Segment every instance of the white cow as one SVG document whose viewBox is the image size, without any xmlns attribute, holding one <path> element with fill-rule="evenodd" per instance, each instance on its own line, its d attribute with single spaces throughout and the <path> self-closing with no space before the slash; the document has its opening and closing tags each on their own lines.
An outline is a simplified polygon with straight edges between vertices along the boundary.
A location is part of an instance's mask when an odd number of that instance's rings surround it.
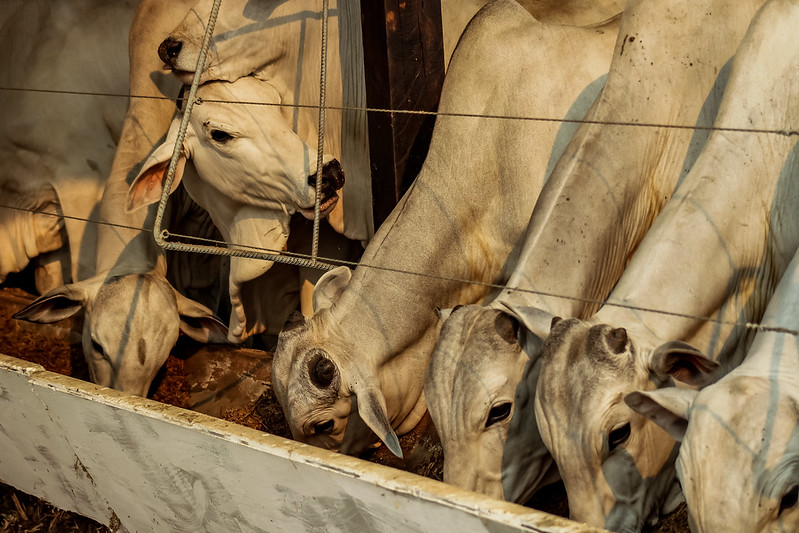
<svg viewBox="0 0 799 533">
<path fill-rule="evenodd" d="M 14 316 L 36 322 L 53 322 L 72 315 L 82 310 L 84 314 L 83 345 L 92 380 L 102 385 L 145 396 L 155 374 L 166 359 L 178 335 L 178 329 L 201 341 L 225 341 L 226 329 L 207 307 L 185 297 L 166 281 L 166 255 L 155 245 L 152 234 L 137 228 L 152 227 L 152 212 L 141 211 L 132 216 L 124 212 L 124 202 L 129 188 L 128 179 L 166 131 L 174 108 L 173 101 L 159 99 L 166 95 L 174 99 L 180 87 L 172 77 L 161 71 L 161 64 L 154 50 L 188 9 L 189 2 L 176 14 L 180 3 L 165 4 L 157 0 L 145 0 L 137 7 L 130 31 L 130 93 L 142 97 L 131 99 L 107 183 L 100 204 L 95 275 L 51 290 Z M 96 9 L 91 16 L 82 17 L 82 27 L 96 23 L 106 31 L 127 35 L 129 23 L 122 16 L 101 17 Z M 123 67 L 127 47 L 123 39 L 117 53 L 113 53 L 112 40 L 107 39 L 97 44 L 87 63 L 91 66 L 101 57 L 108 57 Z M 123 82 L 121 93 L 127 92 L 126 75 L 122 72 L 116 74 Z M 176 219 L 184 220 L 186 212 L 177 212 Z M 178 208 L 187 208 L 188 204 L 177 203 Z M 120 9 L 123 4 L 114 4 L 114 9 Z M 127 5 L 132 16 L 134 7 Z"/>
<path fill-rule="evenodd" d="M 514 391 L 527 357 L 516 340 L 517 322 L 506 314 L 477 305 L 469 305 L 455 311 L 454 316 L 445 322 L 425 379 L 425 397 L 444 449 L 444 481 L 500 498 L 504 495 L 501 480 L 501 451 L 510 418 Z M 508 98 L 510 105 L 517 106 L 532 116 L 563 116 L 573 119 L 583 118 L 605 82 L 619 28 L 618 18 L 599 26 L 580 27 L 541 23 L 530 15 L 515 23 L 519 26 L 512 40 L 502 34 L 501 43 L 494 44 L 495 50 L 515 50 L 514 67 L 522 73 L 517 80 L 518 84 L 546 96 L 538 100 L 529 99 L 529 92 L 520 93 L 523 105 L 514 98 Z M 530 171 L 547 178 L 545 189 L 562 180 L 556 173 L 571 167 L 554 165 L 575 129 L 572 123 L 562 125 L 557 140 L 558 124 L 538 124 L 538 132 L 527 132 L 544 148 L 555 145 L 551 154 L 543 150 Z M 484 330 L 491 333 L 491 344 L 464 344 L 475 332 Z M 480 16 L 474 23 L 491 24 L 491 18 Z M 485 371 L 478 370 L 481 361 L 485 361 Z M 508 357 L 494 357 L 493 352 L 499 352 Z M 540 72 L 548 72 L 547 76 L 541 80 Z M 565 153 L 573 154 L 572 144 Z"/>
<path fill-rule="evenodd" d="M 300 107 L 284 111 L 290 126 L 308 146 L 315 148 L 320 56 L 320 3 L 314 0 L 228 0 L 221 5 L 215 28 L 206 69 L 202 75 L 201 81 L 220 80 L 232 81 L 249 74 L 268 82 L 274 87 L 283 105 Z M 339 160 L 346 178 L 341 194 L 340 209 L 334 209 L 329 216 L 333 228 L 350 238 L 365 241 L 372 236 L 371 197 L 365 106 L 365 87 L 359 5 L 355 3 L 332 1 L 330 5 L 330 28 L 328 50 L 327 91 L 326 151 Z M 168 68 L 187 84 L 192 79 L 212 1 L 202 0 L 161 45 L 158 51 Z M 621 0 L 603 0 L 599 2 L 573 1 L 560 3 L 525 1 L 525 6 L 532 11 L 557 19 L 592 16 L 593 23 L 618 13 Z M 243 292 L 236 285 L 259 271 L 256 267 L 244 267 L 245 262 L 237 262 L 232 269 L 231 291 L 234 296 L 230 334 L 232 340 L 243 340 L 252 330 L 250 324 L 258 317 L 248 317 L 234 295 Z M 442 9 L 444 42 L 452 44 L 479 2 L 465 5 L 444 3 Z M 233 201 L 247 203 L 251 198 L 233 193 Z M 258 236 L 249 231 L 244 241 L 259 241 Z M 218 178 L 209 177 L 211 187 L 219 187 Z M 290 204 L 285 207 L 290 214 L 294 206 Z"/>
<path fill-rule="evenodd" d="M 95 228 L 84 220 L 94 217 L 113 158 L 125 111 L 125 98 L 70 94 L 66 93 L 126 94 L 127 90 L 126 34 L 135 8 L 133 1 L 117 2 L 111 5 L 98 1 L 55 3 L 37 0 L 23 3 L 11 1 L 3 2 L 0 13 L 5 22 L 0 29 L 0 86 L 7 90 L 0 91 L 0 197 L 0 283 L 9 273 L 22 271 L 32 259 L 37 258 L 36 287 L 41 293 L 72 279 L 88 276 L 94 272 Z M 81 21 L 82 32 L 74 32 L 66 21 Z M 7 88 L 29 89 L 33 91 L 12 91 Z M 66 92 L 33 92 L 37 90 Z"/>
<path fill-rule="evenodd" d="M 716 383 L 699 391 L 683 388 L 667 388 L 646 392 L 634 392 L 625 397 L 626 403 L 662 426 L 681 443 L 676 467 L 686 500 L 693 531 L 701 532 L 796 531 L 799 527 L 797 467 L 799 414 L 799 349 L 796 333 L 799 329 L 799 254 L 796 254 L 771 298 L 761 323 L 766 329 L 757 332 L 744 362 Z M 799 45 L 794 37 L 794 30 L 799 23 L 799 2 L 788 0 L 770 0 L 761 10 L 738 54 L 740 72 L 747 80 L 744 118 L 753 119 L 751 125 L 796 132 L 799 127 Z M 799 153 L 795 139 L 767 139 L 757 134 L 737 134 L 725 140 L 737 149 L 743 145 L 747 156 L 773 158 L 775 165 L 769 172 L 781 172 L 776 165 L 780 158 L 787 158 L 779 180 L 796 194 L 796 185 L 787 183 L 799 179 Z M 737 174 L 737 179 L 751 179 L 749 172 Z M 775 270 L 768 275 L 775 281 L 779 270 Z"/>
<path fill-rule="evenodd" d="M 399 454 L 396 436 L 413 429 L 426 410 L 423 392 L 424 374 L 438 334 L 438 321 L 433 308 L 478 301 L 489 293 L 486 287 L 470 283 L 503 280 L 503 267 L 514 262 L 508 258 L 531 213 L 550 160 L 557 159 L 569 137 L 558 137 L 558 123 L 523 120 L 509 122 L 489 117 L 465 117 L 439 115 L 427 158 L 417 179 L 368 246 L 360 266 L 350 275 L 349 269 L 334 270 L 321 278 L 314 295 L 318 310 L 313 319 L 282 333 L 273 363 L 274 387 L 296 439 L 355 455 L 380 439 Z M 535 51 L 522 52 L 540 37 L 544 43 L 557 42 L 572 30 L 541 27 L 517 2 L 502 0 L 487 5 L 468 26 L 451 61 L 441 97 L 440 112 L 465 114 L 564 117 L 583 89 L 600 75 L 593 60 L 575 64 L 569 71 L 549 68 L 557 59 Z M 602 51 L 581 49 L 581 54 L 602 56 Z M 525 57 L 525 68 L 518 68 L 519 57 Z"/>
<path fill-rule="evenodd" d="M 250 74 L 272 85 L 289 126 L 308 145 L 316 149 L 321 55 L 321 4 L 314 0 L 231 0 L 221 4 L 202 82 L 219 80 L 231 82 Z M 340 161 L 348 184 L 342 193 L 342 205 L 331 216 L 330 222 L 336 230 L 352 239 L 365 241 L 372 235 L 370 177 L 366 123 L 363 54 L 359 7 L 347 1 L 339 7 L 335 0 L 330 5 L 326 90 L 326 104 L 325 149 Z M 200 0 L 158 48 L 166 67 L 186 84 L 191 82 L 212 4 L 212 0 Z M 341 106 L 362 109 L 342 111 Z M 274 102 L 269 94 L 265 101 Z"/>
<path fill-rule="evenodd" d="M 457 310 L 446 320 L 426 378 L 425 395 L 445 449 L 445 480 L 519 502 L 526 502 L 536 489 L 552 479 L 553 461 L 542 442 L 534 421 L 533 401 L 541 344 L 549 329 L 552 312 L 560 316 L 589 317 L 612 289 L 630 258 L 677 183 L 687 173 L 702 147 L 707 135 L 686 129 L 609 125 L 631 123 L 712 126 L 726 79 L 725 66 L 746 28 L 744 19 L 736 24 L 719 15 L 709 21 L 695 12 L 688 16 L 677 15 L 683 4 L 635 1 L 627 5 L 604 89 L 586 118 L 592 122 L 580 126 L 544 188 L 527 228 L 523 250 L 504 291 L 486 306 L 467 306 Z M 713 35 L 703 46 L 693 46 L 688 60 L 682 53 L 684 42 L 702 35 Z M 521 322 L 520 337 L 503 338 L 503 332 L 517 330 Z"/>
<path fill-rule="evenodd" d="M 788 135 L 714 130 L 696 162 L 645 237 L 604 306 L 588 320 L 566 319 L 555 323 L 544 345 L 535 401 L 536 417 L 544 442 L 555 458 L 567 490 L 572 518 L 614 530 L 635 531 L 656 516 L 656 510 L 675 480 L 676 443 L 659 427 L 633 411 L 622 400 L 627 393 L 670 386 L 673 378 L 697 387 L 739 364 L 753 337 L 744 324 L 758 319 L 799 244 L 799 164 L 793 154 L 797 139 Z M 734 60 L 715 126 L 719 128 L 748 128 L 785 131 L 796 128 L 799 115 L 795 49 L 788 26 L 778 27 L 773 21 L 786 15 L 782 9 L 755 24 L 745 37 Z M 737 4 L 725 14 L 751 17 L 752 5 Z M 692 4 L 706 14 L 709 6 Z"/>
<path fill-rule="evenodd" d="M 213 165 L 196 161 L 204 180 L 189 186 L 191 193 L 212 215 L 226 237 L 236 242 L 280 251 L 288 236 L 288 218 L 297 211 L 309 217 L 316 193 L 307 180 L 316 173 L 316 159 L 321 37 L 321 4 L 315 1 L 233 0 L 221 4 L 204 81 L 220 80 L 232 82 L 251 73 L 262 83 L 258 90 L 256 80 L 202 87 L 203 98 L 254 100 L 279 106 L 246 107 L 240 106 L 225 107 L 207 102 L 194 109 L 205 119 L 193 119 L 193 131 L 212 144 L 209 150 L 193 150 L 192 158 L 214 153 L 218 163 L 240 163 L 239 169 L 248 166 L 255 154 L 271 152 L 271 159 L 250 167 L 246 183 L 255 185 L 245 189 L 233 174 L 212 174 Z M 371 183 L 365 110 L 342 111 L 341 107 L 365 108 L 365 89 L 359 8 L 356 4 L 330 2 L 327 87 L 325 139 L 326 162 L 338 161 L 321 174 L 336 177 L 323 192 L 331 207 L 327 218 L 333 228 L 350 239 L 366 242 L 372 235 Z M 205 0 L 198 3 L 159 46 L 159 55 L 178 78 L 190 83 L 212 2 Z M 228 338 L 237 343 L 260 331 L 266 320 L 245 302 L 246 293 L 261 292 L 250 282 L 270 269 L 271 262 L 236 258 L 232 261 L 229 284 L 232 308 Z M 130 209 L 155 200 L 162 189 L 161 173 L 151 173 L 136 182 L 131 191 Z M 258 143 L 248 143 L 245 154 L 242 132 L 255 131 Z M 295 143 L 290 152 L 280 153 L 274 141 Z M 213 141 L 211 130 L 231 134 L 231 140 Z M 166 146 L 153 156 L 161 162 L 167 154 Z M 303 311 L 310 314 L 310 290 Z M 269 121 L 257 125 L 253 118 L 265 118 Z M 332 194 L 337 188 L 340 199 L 337 203 Z M 342 189 L 340 172 L 347 176 Z M 223 196 L 225 205 L 212 206 L 217 203 Z M 168 138 L 174 139 L 177 123 Z M 290 175 L 280 174 L 283 166 Z M 200 125 L 210 120 L 211 127 Z"/>
<path fill-rule="evenodd" d="M 212 82 L 202 85 L 197 93 L 202 102 L 192 113 L 172 186 L 173 190 L 182 181 L 191 196 L 208 211 L 226 242 L 279 252 L 285 249 L 288 241 L 291 213 L 298 212 L 310 220 L 314 215 L 316 150 L 310 147 L 293 131 L 287 118 L 293 109 L 279 106 L 281 97 L 272 84 L 253 77 L 243 77 L 234 82 Z M 253 297 L 250 281 L 267 274 L 273 262 L 235 257 L 231 261 L 229 288 L 232 311 L 230 319 L 230 341 L 237 342 L 268 329 L 273 333 L 278 333 L 288 313 L 280 321 L 257 312 L 246 317 L 247 299 Z M 164 142 L 149 157 L 131 186 L 127 209 L 134 210 L 159 201 L 163 188 L 163 177 L 173 152 L 182 116 L 178 112 Z M 336 207 L 339 199 L 336 192 L 345 184 L 340 164 L 332 155 L 327 155 L 322 175 L 322 214 L 326 215 Z M 324 257 L 339 256 L 331 246 L 347 239 L 327 234 L 319 254 Z M 192 161 L 198 173 L 183 171 L 188 160 Z M 259 101 L 259 105 L 234 104 Z M 306 131 L 313 126 L 307 125 L 299 131 Z M 309 317 L 313 310 L 305 309 Z"/>
</svg>

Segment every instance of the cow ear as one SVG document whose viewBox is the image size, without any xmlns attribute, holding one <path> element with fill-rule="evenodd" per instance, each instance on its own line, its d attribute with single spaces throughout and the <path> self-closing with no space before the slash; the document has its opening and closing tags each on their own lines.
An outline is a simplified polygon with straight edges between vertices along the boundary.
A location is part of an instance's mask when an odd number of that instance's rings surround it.
<svg viewBox="0 0 799 533">
<path fill-rule="evenodd" d="M 180 330 L 191 338 L 199 342 L 206 343 L 227 343 L 227 338 L 228 330 L 226 325 L 218 318 L 213 313 L 210 309 L 196 301 L 190 299 L 175 291 L 178 311 L 180 318 Z"/>
<path fill-rule="evenodd" d="M 702 386 L 712 381 L 711 373 L 721 365 L 707 357 L 694 347 L 682 341 L 670 341 L 656 348 L 652 356 L 651 369 L 654 374 L 663 380 L 670 377 L 693 386 Z"/>
<path fill-rule="evenodd" d="M 502 302 L 508 313 L 518 319 L 525 328 L 541 339 L 545 339 L 548 335 L 552 325 L 555 323 L 553 315 L 548 312 L 535 307 L 517 305 L 506 302 Z"/>
<path fill-rule="evenodd" d="M 388 448 L 391 452 L 399 458 L 403 458 L 403 455 L 398 438 L 389 421 L 384 396 L 378 389 L 370 386 L 355 386 L 353 391 L 357 397 L 357 406 L 360 417 Z"/>
<path fill-rule="evenodd" d="M 146 206 L 160 201 L 169 164 L 173 154 L 180 122 L 179 115 L 174 118 L 166 139 L 145 161 L 139 173 L 130 186 L 126 199 L 125 212 L 130 213 Z M 179 157 L 170 189 L 170 194 L 174 192 L 182 178 L 187 160 L 190 156 L 187 149 L 187 144 L 185 140 Z"/>
<path fill-rule="evenodd" d="M 433 309 L 437 317 L 442 324 L 456 311 L 461 308 L 466 307 L 466 304 L 457 304 L 453 308 L 443 309 L 436 307 Z"/>
<path fill-rule="evenodd" d="M 339 266 L 327 272 L 320 277 L 315 286 L 313 293 L 313 307 L 314 313 L 332 306 L 337 300 L 350 281 L 352 274 L 352 270 L 346 266 Z"/>
<path fill-rule="evenodd" d="M 636 391 L 625 396 L 624 400 L 630 408 L 654 422 L 662 428 L 673 438 L 678 441 L 682 441 L 689 421 L 689 410 L 698 391 L 690 389 L 671 387 L 650 391 Z"/>
<path fill-rule="evenodd" d="M 445 322 L 447 320 L 454 310 L 454 308 L 442 309 L 438 307 L 434 307 L 434 311 L 437 317 L 441 323 Z"/>
<path fill-rule="evenodd" d="M 36 323 L 47 324 L 55 322 L 71 317 L 83 308 L 97 291 L 98 287 L 102 280 L 98 278 L 92 278 L 84 281 L 54 288 L 38 298 L 28 305 L 14 314 L 12 318 Z"/>
</svg>

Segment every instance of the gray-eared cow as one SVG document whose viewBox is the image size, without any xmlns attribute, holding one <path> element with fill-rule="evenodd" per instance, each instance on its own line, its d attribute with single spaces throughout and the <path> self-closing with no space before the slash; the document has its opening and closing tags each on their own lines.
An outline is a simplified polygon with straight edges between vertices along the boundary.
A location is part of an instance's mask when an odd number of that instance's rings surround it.
<svg viewBox="0 0 799 533">
<path fill-rule="evenodd" d="M 629 259 L 679 182 L 688 172 L 707 138 L 707 131 L 661 126 L 672 124 L 703 127 L 712 126 L 726 80 L 726 65 L 746 29 L 747 15 L 727 15 L 717 1 L 691 7 L 694 2 L 671 3 L 635 1 L 626 5 L 605 87 L 573 139 L 546 184 L 528 225 L 521 254 L 507 284 L 508 289 L 484 306 L 468 306 L 455 310 L 446 320 L 426 378 L 425 395 L 445 448 L 445 462 L 461 465 L 451 470 L 445 467 L 445 479 L 517 502 L 526 502 L 535 490 L 558 476 L 551 457 L 543 443 L 534 420 L 534 398 L 542 341 L 549 331 L 551 315 L 585 317 L 595 312 L 621 275 Z M 757 8 L 750 3 L 731 12 L 753 11 Z M 689 41 L 699 43 L 686 52 L 683 43 Z"/>
<path fill-rule="evenodd" d="M 559 136 L 559 123 L 549 121 L 499 120 L 489 115 L 564 118 L 584 89 L 597 79 L 607 67 L 596 68 L 606 55 L 602 49 L 580 49 L 581 59 L 567 72 L 554 66 L 567 49 L 552 45 L 558 52 L 551 58 L 549 45 L 571 34 L 569 29 L 554 28 L 535 33 L 540 26 L 518 3 L 504 0 L 490 3 L 475 16 L 462 36 L 449 65 L 442 96 L 429 154 L 417 179 L 368 246 L 360 265 L 352 274 L 344 267 L 322 276 L 314 294 L 317 312 L 313 319 L 282 332 L 273 364 L 274 387 L 296 439 L 355 455 L 380 439 L 398 454 L 397 435 L 412 430 L 426 411 L 423 389 L 424 373 L 438 335 L 439 322 L 434 309 L 481 301 L 489 292 L 481 283 L 502 281 L 507 275 L 506 265 L 515 263 L 512 254 L 531 213 L 551 161 L 557 160 L 572 131 Z M 540 45 L 540 52 L 522 50 Z M 466 117 L 446 115 L 451 113 L 477 115 Z"/>
<path fill-rule="evenodd" d="M 799 243 L 799 169 L 795 155 L 796 138 L 779 132 L 796 127 L 797 109 L 796 57 L 788 28 L 774 22 L 787 15 L 781 10 L 766 9 L 757 16 L 736 53 L 714 128 L 700 156 L 650 229 L 603 307 L 588 320 L 568 319 L 555 322 L 545 342 L 535 399 L 535 413 L 544 442 L 555 458 L 564 481 L 573 518 L 616 531 L 637 531 L 657 516 L 657 509 L 675 485 L 676 442 L 654 423 L 632 410 L 623 400 L 628 393 L 674 386 L 674 380 L 696 387 L 708 384 L 741 362 L 754 336 L 745 323 L 758 321 Z M 743 3 L 737 3 L 726 12 L 746 15 Z"/>
<path fill-rule="evenodd" d="M 82 19 L 126 35 L 130 24 L 130 46 L 128 51 L 124 38 L 119 53 L 113 55 L 122 66 L 127 49 L 130 57 L 130 93 L 141 98 L 131 98 L 99 207 L 96 256 L 91 254 L 95 274 L 52 289 L 16 314 L 15 318 L 48 324 L 83 311 L 83 347 L 92 379 L 96 383 L 140 395 L 146 395 L 152 381 L 177 339 L 179 330 L 200 341 L 226 341 L 226 329 L 207 306 L 184 296 L 167 281 L 167 257 L 157 246 L 150 233 L 136 228 L 152 227 L 154 210 L 128 215 L 124 209 L 130 179 L 167 129 L 175 104 L 163 95 L 175 99 L 180 85 L 163 71 L 155 51 L 168 32 L 182 17 L 191 2 L 165 4 L 156 0 L 143 0 L 136 9 L 132 24 L 118 15 L 110 19 L 99 17 L 96 12 Z M 206 266 L 181 277 L 189 280 L 186 286 L 217 286 L 219 264 L 210 269 Z M 191 204 L 177 203 L 176 219 L 213 232 L 213 226 L 194 217 L 198 212 Z M 93 50 L 89 60 L 97 55 L 107 56 L 113 51 L 108 41 Z M 123 82 L 119 93 L 124 94 L 128 89 L 125 72 L 115 73 Z M 125 4 L 133 17 L 133 5 Z"/>
<path fill-rule="evenodd" d="M 625 403 L 666 429 L 670 435 L 681 442 L 676 468 L 687 503 L 692 530 L 698 532 L 764 532 L 795 531 L 799 526 L 799 463 L 799 346 L 796 333 L 799 329 L 799 255 L 795 254 L 770 300 L 755 336 L 743 363 L 717 382 L 698 391 L 683 387 L 634 392 L 625 397 Z M 799 24 L 799 3 L 794 0 L 769 0 L 754 21 L 736 59 L 740 75 L 747 79 L 737 96 L 737 104 L 745 109 L 736 119 L 750 121 L 748 126 L 796 132 L 799 128 L 799 47 L 793 31 Z M 752 171 L 779 177 L 782 187 L 792 187 L 795 194 L 799 171 L 799 154 L 796 139 L 769 139 L 760 134 L 736 134 L 724 140 L 728 148 L 745 154 L 745 159 L 733 157 L 727 170 L 739 179 L 758 181 Z M 786 258 L 787 249 L 776 257 L 777 269 L 767 274 L 774 282 Z M 755 158 L 768 160 L 774 165 L 765 169 L 759 161 L 753 165 L 750 161 Z M 796 214 L 779 224 L 796 224 Z"/>
</svg>

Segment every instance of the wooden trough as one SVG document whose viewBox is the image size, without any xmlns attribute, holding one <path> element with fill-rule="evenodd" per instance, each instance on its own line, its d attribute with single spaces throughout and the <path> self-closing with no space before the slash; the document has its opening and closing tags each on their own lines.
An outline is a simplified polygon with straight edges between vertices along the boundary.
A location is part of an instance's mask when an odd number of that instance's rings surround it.
<svg viewBox="0 0 799 533">
<path fill-rule="evenodd" d="M 593 528 L 525 507 L 493 499 L 417 475 L 281 438 L 204 414 L 129 395 L 44 370 L 42 366 L 0 354 L 0 480 L 61 508 L 85 515 L 117 531 L 351 531 L 568 532 L 594 532 Z"/>
</svg>

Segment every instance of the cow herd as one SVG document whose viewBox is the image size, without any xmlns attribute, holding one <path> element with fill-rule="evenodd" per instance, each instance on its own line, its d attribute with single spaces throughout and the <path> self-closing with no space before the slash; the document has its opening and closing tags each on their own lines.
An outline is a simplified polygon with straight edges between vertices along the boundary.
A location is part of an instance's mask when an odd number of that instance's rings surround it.
<svg viewBox="0 0 799 533">
<path fill-rule="evenodd" d="M 60 2 L 7 0 L 0 14 L 0 86 L 57 89 L 56 104 L 42 104 L 44 92 L 0 90 L 0 191 L 0 280 L 31 265 L 40 297 L 14 317 L 43 324 L 81 313 L 83 346 L 93 382 L 144 396 L 181 332 L 201 342 L 261 342 L 275 334 L 272 383 L 295 440 L 354 455 L 381 443 L 400 456 L 399 437 L 414 428 L 428 409 L 442 442 L 445 482 L 523 504 L 541 487 L 562 479 L 573 519 L 614 531 L 640 531 L 685 500 L 694 531 L 791 531 L 799 526 L 799 184 L 799 0 L 543 0 L 441 1 L 448 66 L 430 147 L 421 171 L 386 221 L 373 228 L 359 3 L 330 1 L 324 165 L 315 168 L 322 16 L 319 0 L 223 0 L 170 192 L 166 226 L 174 233 L 268 250 L 308 253 L 316 194 L 324 217 L 319 256 L 359 264 L 324 271 L 253 259 L 166 253 L 152 238 L 153 221 L 185 108 L 177 93 L 193 79 L 212 0 Z"/>
</svg>

